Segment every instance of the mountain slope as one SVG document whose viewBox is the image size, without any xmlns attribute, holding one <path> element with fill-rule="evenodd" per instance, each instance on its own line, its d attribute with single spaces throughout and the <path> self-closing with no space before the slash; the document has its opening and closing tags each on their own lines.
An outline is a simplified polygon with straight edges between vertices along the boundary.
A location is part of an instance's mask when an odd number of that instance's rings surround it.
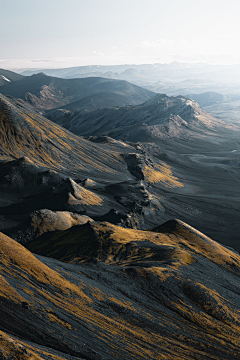
<svg viewBox="0 0 240 360">
<path fill-rule="evenodd" d="M 74 256 L 79 265 L 70 264 L 39 256 L 34 257 L 30 252 L 6 236 L 0 234 L 0 244 L 1 256 L 0 263 L 1 285 L 0 291 L 1 307 L 0 329 L 15 337 L 15 341 L 29 344 L 31 340 L 31 350 L 43 356 L 57 355 L 60 350 L 59 359 L 66 358 L 91 360 L 102 359 L 111 360 L 117 358 L 145 360 L 169 359 L 173 360 L 214 359 L 238 360 L 239 356 L 239 334 L 240 328 L 239 288 L 240 259 L 239 255 L 221 246 L 181 221 L 175 220 L 159 228 L 157 233 L 125 229 L 106 223 L 93 223 L 78 228 L 61 242 L 61 232 L 57 237 L 48 239 L 50 246 L 56 241 Z M 83 263 L 76 256 L 83 254 L 76 252 L 76 246 L 83 247 L 84 241 L 90 246 L 94 244 L 95 253 L 90 255 L 91 247 L 84 249 L 89 256 L 90 263 Z M 44 243 L 38 242 L 38 249 L 44 248 Z M 42 345 L 46 346 L 45 353 L 41 350 Z"/>
<path fill-rule="evenodd" d="M 76 79 L 64 79 L 51 77 L 41 73 L 29 77 L 25 77 L 17 83 L 8 83 L 0 89 L 3 94 L 12 96 L 21 99 L 32 108 L 39 111 L 43 111 L 52 109 L 63 106 L 72 102 L 75 102 L 88 97 L 104 94 L 109 94 L 110 96 L 109 106 L 112 106 L 112 102 L 111 96 L 115 96 L 115 101 L 114 105 L 125 105 L 132 104 L 134 105 L 142 103 L 154 96 L 154 93 L 122 80 L 116 80 L 96 77 L 92 78 Z M 106 106 L 106 99 L 103 105 Z"/>
<path fill-rule="evenodd" d="M 27 221 L 28 216 L 35 210 L 48 209 L 54 211 L 67 211 L 111 221 L 132 227 L 153 226 L 157 225 L 155 218 L 164 212 L 156 195 L 152 196 L 152 190 L 147 188 L 148 184 L 159 183 L 163 189 L 171 187 L 181 190 L 183 186 L 174 175 L 171 168 L 158 159 L 150 159 L 148 155 L 141 155 L 135 147 L 110 138 L 99 139 L 90 141 L 76 136 L 23 106 L 22 104 L 11 98 L 1 95 L 0 138 L 0 227 L 5 229 Z M 140 183 L 145 179 L 146 183 Z"/>
</svg>

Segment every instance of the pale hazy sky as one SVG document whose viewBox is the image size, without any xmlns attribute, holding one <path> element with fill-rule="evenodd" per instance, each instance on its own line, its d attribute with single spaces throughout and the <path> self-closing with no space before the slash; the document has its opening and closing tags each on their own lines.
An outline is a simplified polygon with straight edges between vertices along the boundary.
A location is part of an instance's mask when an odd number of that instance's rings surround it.
<svg viewBox="0 0 240 360">
<path fill-rule="evenodd" d="M 235 0 L 91 0 L 0 0 L 0 67 L 8 69 L 43 67 L 41 68 L 62 67 L 95 64 L 110 64 L 170 62 L 174 60 L 195 62 L 200 61 L 215 63 L 240 63 L 240 2 Z"/>
</svg>

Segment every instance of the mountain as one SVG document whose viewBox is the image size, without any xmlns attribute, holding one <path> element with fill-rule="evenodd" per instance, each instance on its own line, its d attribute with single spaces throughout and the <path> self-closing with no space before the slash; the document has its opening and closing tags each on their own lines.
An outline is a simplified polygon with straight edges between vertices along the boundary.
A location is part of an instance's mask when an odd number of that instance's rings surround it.
<svg viewBox="0 0 240 360">
<path fill-rule="evenodd" d="M 204 63 L 186 63 L 177 61 L 167 64 L 140 64 L 142 65 L 131 64 L 111 66 L 86 66 L 61 69 L 48 69 L 44 70 L 48 75 L 66 78 L 76 78 L 90 76 L 109 77 L 117 79 L 123 79 L 155 93 L 163 93 L 169 96 L 175 96 L 182 95 L 191 98 L 199 103 L 209 114 L 225 121 L 239 123 L 240 119 L 239 111 L 240 101 L 240 94 L 239 90 L 240 80 L 240 69 L 239 65 L 211 65 Z M 39 70 L 29 70 L 23 74 L 31 75 L 35 72 L 39 72 Z M 214 95 L 216 93 L 221 95 Z"/>
<path fill-rule="evenodd" d="M 112 104 L 121 106 L 130 104 L 134 105 L 142 103 L 154 96 L 154 93 L 127 82 L 126 81 L 100 78 L 68 79 L 55 78 L 44 74 L 43 72 L 29 77 L 25 77 L 17 82 L 13 83 L 8 83 L 1 87 L 1 91 L 3 94 L 12 96 L 20 99 L 31 108 L 38 111 L 43 111 L 53 109 L 59 107 L 81 100 L 83 102 L 78 106 L 88 109 L 89 101 L 95 110 L 98 106 L 108 107 L 114 105 Z M 94 99 L 96 96 L 96 102 Z M 84 98 L 86 99 L 84 104 Z"/>
<path fill-rule="evenodd" d="M 3 86 L 10 82 L 16 81 L 20 80 L 24 78 L 25 77 L 21 75 L 8 70 L 0 69 L 0 86 Z"/>
<path fill-rule="evenodd" d="M 126 104 L 126 96 L 123 94 L 119 94 L 108 91 L 109 92 L 104 92 L 87 96 L 80 100 L 72 102 L 64 106 L 61 106 L 61 108 L 56 110 L 48 111 L 46 113 L 47 117 L 50 114 L 55 114 L 55 111 L 62 110 L 78 111 L 85 112 L 90 112 L 96 110 L 105 108 L 109 108 L 117 106 L 120 107 L 124 107 Z"/>
<path fill-rule="evenodd" d="M 29 243 L 29 247 L 35 252 L 53 256 L 54 258 L 35 255 L 7 236 L 0 234 L 0 267 L 1 285 L 0 289 L 1 309 L 0 325 L 1 333 L 1 351 L 5 360 L 13 356 L 18 359 L 48 359 L 52 358 L 65 359 L 69 358 L 90 360 L 101 359 L 111 360 L 117 358 L 130 360 L 169 359 L 226 359 L 237 360 L 239 356 L 239 333 L 240 329 L 239 304 L 239 286 L 240 258 L 238 254 L 218 244 L 186 224 L 178 220 L 174 220 L 159 227 L 155 232 L 126 229 L 106 223 L 90 223 L 59 232 Z"/>
<path fill-rule="evenodd" d="M 240 181 L 239 174 L 239 126 L 229 124 L 211 116 L 201 109 L 197 103 L 190 99 L 182 96 L 170 97 L 160 94 L 141 105 L 99 110 L 86 115 L 78 113 L 63 114 L 60 118 L 53 119 L 77 134 L 87 136 L 91 134 L 95 134 L 88 139 L 92 141 L 103 141 L 109 136 L 113 137 L 119 141 L 127 141 L 132 147 L 135 141 L 139 143 L 134 147 L 142 153 L 139 157 L 125 157 L 125 161 L 130 164 L 132 174 L 145 182 L 147 178 L 152 180 L 150 193 L 161 198 L 160 205 L 164 213 L 158 215 L 165 221 L 168 214 L 172 217 L 181 214 L 181 220 L 189 223 L 216 240 L 227 244 L 226 238 L 231 238 L 231 246 L 239 251 L 238 238 L 238 201 L 236 197 L 236 187 Z M 184 187 L 161 190 L 162 184 L 157 174 L 149 170 L 150 159 L 156 157 L 171 167 L 178 180 Z M 226 230 L 231 223 L 231 237 L 228 236 Z M 152 165 L 154 170 L 159 169 L 158 165 Z M 165 167 L 164 173 L 168 172 Z"/>
<path fill-rule="evenodd" d="M 170 150 L 177 140 L 204 142 L 206 139 L 214 144 L 222 141 L 219 137 L 224 138 L 224 131 L 232 130 L 232 134 L 238 127 L 224 122 L 208 114 L 194 101 L 189 98 L 181 96 L 175 96 L 169 97 L 164 94 L 158 94 L 141 105 L 99 110 L 89 113 L 59 113 L 59 117 L 53 112 L 48 115 L 51 120 L 65 127 L 77 135 L 91 136 L 107 135 L 119 139 L 136 142 L 154 142 L 159 145 L 169 143 Z M 185 149 L 179 151 L 187 151 Z M 175 141 L 170 140 L 175 138 Z"/>
<path fill-rule="evenodd" d="M 187 63 L 175 61 L 174 62 L 168 63 L 142 64 L 138 65 L 134 64 L 116 65 L 106 65 L 102 66 L 100 65 L 82 66 L 58 69 L 44 69 L 45 73 L 50 76 L 54 76 L 64 78 L 68 77 L 74 78 L 88 74 L 92 73 L 99 73 L 103 74 L 109 72 L 120 74 L 122 74 L 126 71 L 140 73 L 145 76 L 149 79 L 156 81 L 162 78 L 172 79 L 183 79 L 187 77 L 189 78 L 191 77 L 195 78 L 196 75 L 201 74 L 211 73 L 217 71 L 222 71 L 226 69 L 231 69 L 235 66 L 214 65 L 210 65 L 205 63 Z M 39 72 L 39 70 L 30 70 L 32 69 L 22 72 L 22 75 L 27 76 L 35 74 Z"/>
</svg>

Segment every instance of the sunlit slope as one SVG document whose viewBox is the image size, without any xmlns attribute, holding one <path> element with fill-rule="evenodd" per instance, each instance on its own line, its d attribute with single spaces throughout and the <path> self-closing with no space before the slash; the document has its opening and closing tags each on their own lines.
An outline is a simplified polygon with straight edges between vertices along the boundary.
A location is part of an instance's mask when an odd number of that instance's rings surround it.
<svg viewBox="0 0 240 360">
<path fill-rule="evenodd" d="M 28 251 L 8 237 L 1 235 L 0 247 L 1 253 L 1 312 L 0 325 L 2 330 L 22 337 L 22 341 L 27 339 L 84 359 L 174 359 L 239 359 L 239 342 L 240 320 L 239 281 L 240 259 L 239 255 L 223 247 L 180 221 L 176 221 L 168 227 L 166 232 L 156 233 L 125 229 L 106 223 L 95 223 L 89 224 L 92 234 L 87 243 L 92 245 L 95 238 L 96 254 L 90 264 L 73 265 L 42 257 L 38 260 Z M 79 229 L 79 240 L 86 229 L 86 225 Z M 22 305 L 24 301 L 29 304 L 27 309 Z M 68 248 L 73 245 L 69 241 Z"/>
<path fill-rule="evenodd" d="M 127 179 L 127 173 L 122 162 L 113 152 L 105 150 L 100 146 L 78 137 L 58 126 L 41 116 L 24 107 L 18 102 L 11 98 L 0 95 L 0 157 L 3 159 L 11 159 L 26 156 L 36 164 L 67 174 L 76 175 L 85 175 L 93 174 L 93 176 L 98 178 L 104 175 L 105 179 L 118 176 L 121 179 Z"/>
<path fill-rule="evenodd" d="M 53 360 L 79 360 L 83 359 L 79 357 L 75 357 L 57 350 L 28 341 L 24 341 L 23 339 L 20 339 L 16 336 L 9 335 L 2 331 L 0 331 L 0 353 L 1 359 L 6 360 L 44 360 L 48 359 Z"/>
</svg>

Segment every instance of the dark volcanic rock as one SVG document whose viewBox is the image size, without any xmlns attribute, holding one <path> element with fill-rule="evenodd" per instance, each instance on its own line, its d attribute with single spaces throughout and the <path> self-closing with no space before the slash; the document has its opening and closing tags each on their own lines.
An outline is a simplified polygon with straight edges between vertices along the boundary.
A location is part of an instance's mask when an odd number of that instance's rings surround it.
<svg viewBox="0 0 240 360">
<path fill-rule="evenodd" d="M 182 138 L 170 137 L 163 139 L 158 138 L 160 146 L 155 143 L 125 143 L 105 135 L 100 137 L 93 136 L 88 140 L 74 135 L 39 115 L 27 109 L 20 102 L 5 96 L 1 96 L 0 109 L 0 157 L 2 161 L 0 165 L 0 229 L 6 229 L 16 226 L 27 220 L 29 214 L 36 210 L 47 209 L 54 211 L 69 211 L 95 219 L 110 220 L 109 213 L 111 209 L 118 215 L 112 219 L 123 226 L 146 229 L 175 217 L 191 224 L 208 235 L 239 251 L 238 206 L 239 200 L 236 194 L 235 187 L 238 182 L 238 171 L 237 152 L 232 152 L 233 146 L 238 148 L 238 132 L 223 127 L 224 132 L 220 133 L 215 119 L 209 119 L 193 101 L 182 97 L 168 97 L 162 95 L 139 107 L 156 115 L 165 111 L 167 115 L 173 109 L 181 111 L 181 117 L 188 125 L 181 122 L 177 116 L 169 122 L 185 130 L 189 140 L 188 128 L 196 126 L 203 131 L 197 138 L 187 141 Z M 138 138 L 137 111 L 136 118 L 132 117 L 132 130 L 124 133 L 131 137 L 131 133 Z M 148 129 L 149 139 L 153 140 L 153 130 L 150 125 L 140 125 L 144 139 L 144 129 Z M 129 107 L 118 111 L 126 113 L 126 122 L 134 107 Z M 65 181 L 70 176 L 82 195 L 78 196 L 70 181 Z M 207 152 L 216 151 L 216 155 L 206 157 Z M 179 155 L 183 150 L 192 152 Z M 198 139 L 205 135 L 204 141 Z"/>
<path fill-rule="evenodd" d="M 58 173 L 52 170 L 47 170 L 44 167 L 35 165 L 33 161 L 26 157 L 23 157 L 18 159 L 10 161 L 0 162 L 0 181 L 1 189 L 5 189 L 9 191 L 17 192 L 25 195 L 34 192 L 42 190 L 47 187 L 52 186 L 56 186 L 64 179 Z"/>
<path fill-rule="evenodd" d="M 87 216 L 69 212 L 65 211 L 60 211 L 54 212 L 50 210 L 45 209 L 35 211 L 29 215 L 29 219 L 24 223 L 21 224 L 14 228 L 6 229 L 5 228 L 4 233 L 20 243 L 25 244 L 40 236 L 45 233 L 58 231 L 67 229 L 77 225 L 81 225 L 93 220 Z"/>
</svg>

